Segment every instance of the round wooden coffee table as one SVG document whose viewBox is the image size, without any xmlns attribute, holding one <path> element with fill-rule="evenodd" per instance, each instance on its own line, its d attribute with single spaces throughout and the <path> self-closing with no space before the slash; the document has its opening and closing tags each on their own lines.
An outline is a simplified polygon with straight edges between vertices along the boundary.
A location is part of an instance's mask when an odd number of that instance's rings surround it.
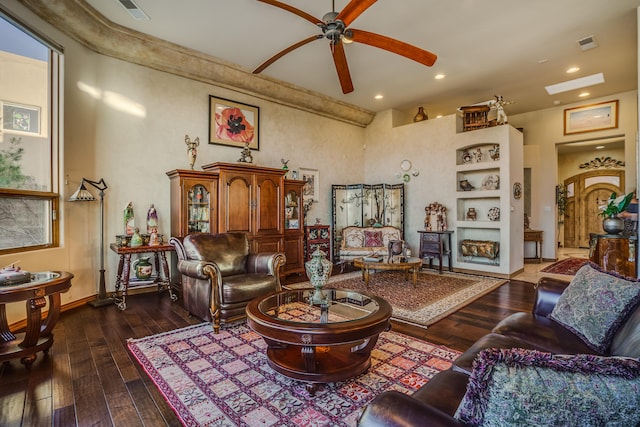
<svg viewBox="0 0 640 427">
<path fill-rule="evenodd" d="M 290 378 L 307 382 L 307 389 L 313 394 L 318 383 L 326 383 L 340 381 L 354 377 L 367 370 L 370 365 L 370 354 L 377 341 L 379 334 L 390 328 L 390 318 L 392 310 L 390 304 L 381 298 L 348 290 L 325 289 L 327 300 L 325 304 L 310 304 L 309 299 L 313 294 L 313 290 L 304 289 L 280 292 L 255 299 L 246 308 L 248 326 L 263 337 L 268 345 L 267 354 L 268 363 L 276 371 Z"/>
<path fill-rule="evenodd" d="M 409 257 L 403 261 L 385 262 L 384 259 L 381 261 L 368 261 L 363 258 L 354 258 L 353 263 L 354 267 L 361 268 L 362 272 L 362 277 L 367 288 L 369 287 L 370 274 L 370 270 L 374 270 L 405 271 L 405 279 L 406 281 L 410 272 L 412 275 L 412 282 L 415 289 L 417 285 L 417 274 L 422 265 L 422 259 L 415 257 Z"/>
</svg>

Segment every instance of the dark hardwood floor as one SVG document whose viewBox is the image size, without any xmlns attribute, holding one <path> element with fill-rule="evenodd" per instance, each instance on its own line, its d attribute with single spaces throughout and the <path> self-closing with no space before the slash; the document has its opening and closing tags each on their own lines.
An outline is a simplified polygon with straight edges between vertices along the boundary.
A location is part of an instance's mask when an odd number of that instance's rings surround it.
<svg viewBox="0 0 640 427">
<path fill-rule="evenodd" d="M 127 339 L 142 337 L 198 323 L 198 319 L 190 318 L 179 302 L 172 304 L 167 294 L 147 293 L 128 297 L 126 311 L 120 312 L 114 305 L 95 309 L 87 305 L 64 312 L 54 330 L 55 342 L 47 358 L 40 354 L 29 373 L 17 360 L 0 365 L 0 426 L 156 426 L 180 426 L 180 421 L 127 349 Z M 511 281 L 426 329 L 394 322 L 393 330 L 462 351 L 487 332 L 499 321 L 513 312 L 531 310 L 534 292 L 532 283 L 517 281 Z"/>
</svg>

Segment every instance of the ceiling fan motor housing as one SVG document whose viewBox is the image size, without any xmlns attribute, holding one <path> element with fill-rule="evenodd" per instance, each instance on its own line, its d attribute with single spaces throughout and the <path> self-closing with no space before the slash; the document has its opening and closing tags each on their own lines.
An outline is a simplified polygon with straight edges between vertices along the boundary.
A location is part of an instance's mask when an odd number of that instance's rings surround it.
<svg viewBox="0 0 640 427">
<path fill-rule="evenodd" d="M 332 44 L 335 44 L 339 42 L 343 33 L 345 29 L 344 21 L 337 19 L 335 19 L 338 14 L 337 12 L 329 12 L 324 15 L 322 19 L 325 24 L 319 24 L 324 34 L 327 39 L 331 40 Z"/>
</svg>

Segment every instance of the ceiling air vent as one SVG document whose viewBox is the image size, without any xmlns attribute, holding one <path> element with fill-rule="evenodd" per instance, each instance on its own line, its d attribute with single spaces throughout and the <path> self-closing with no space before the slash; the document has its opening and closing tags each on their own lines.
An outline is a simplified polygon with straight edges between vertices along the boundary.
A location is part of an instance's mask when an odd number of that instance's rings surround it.
<svg viewBox="0 0 640 427">
<path fill-rule="evenodd" d="M 582 51 L 584 51 L 592 49 L 598 47 L 598 44 L 594 36 L 588 36 L 577 41 Z"/>
<path fill-rule="evenodd" d="M 146 15 L 144 11 L 137 6 L 132 0 L 117 0 L 130 14 L 134 19 L 139 20 L 149 20 L 150 18 Z"/>
</svg>

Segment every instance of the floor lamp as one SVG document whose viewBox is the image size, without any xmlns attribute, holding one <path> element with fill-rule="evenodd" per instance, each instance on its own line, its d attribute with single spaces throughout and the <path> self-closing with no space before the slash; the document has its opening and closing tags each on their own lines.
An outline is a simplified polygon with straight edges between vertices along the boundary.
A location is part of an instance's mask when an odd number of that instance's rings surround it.
<svg viewBox="0 0 640 427">
<path fill-rule="evenodd" d="M 78 189 L 68 200 L 72 202 L 79 201 L 95 201 L 96 199 L 85 187 L 86 182 L 98 190 L 99 190 L 100 202 L 100 259 L 99 282 L 99 293 L 95 300 L 89 302 L 88 304 L 94 307 L 99 307 L 114 303 L 114 300 L 106 295 L 105 269 L 104 264 L 104 191 L 108 188 L 103 178 L 102 180 L 96 182 L 83 178 Z"/>
</svg>

